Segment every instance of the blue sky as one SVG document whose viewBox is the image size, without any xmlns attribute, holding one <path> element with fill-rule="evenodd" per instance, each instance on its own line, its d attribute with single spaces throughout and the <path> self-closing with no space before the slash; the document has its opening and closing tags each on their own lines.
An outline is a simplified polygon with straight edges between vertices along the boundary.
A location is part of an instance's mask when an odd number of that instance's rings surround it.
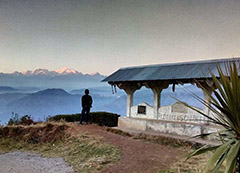
<svg viewBox="0 0 240 173">
<path fill-rule="evenodd" d="M 58 69 L 64 67 L 73 68 L 84 73 L 91 73 L 97 71 L 105 75 L 109 75 L 120 67 L 153 64 L 223 58 L 240 57 L 240 0 L 141 0 L 32 0 L 0 0 L 0 72 L 7 72 L 31 70 L 38 68 L 46 68 L 50 70 Z"/>
</svg>

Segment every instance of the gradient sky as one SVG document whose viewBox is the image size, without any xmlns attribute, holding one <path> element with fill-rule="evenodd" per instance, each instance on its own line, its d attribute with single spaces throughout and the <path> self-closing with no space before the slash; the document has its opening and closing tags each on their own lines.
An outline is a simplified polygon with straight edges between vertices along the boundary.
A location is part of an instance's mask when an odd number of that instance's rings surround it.
<svg viewBox="0 0 240 173">
<path fill-rule="evenodd" d="M 52 70 L 64 67 L 69 67 L 85 73 L 99 72 L 103 74 L 108 75 L 121 67 L 172 62 L 191 61 L 207 59 L 240 57 L 240 0 L 125 0 L 0 0 L 0 72 L 7 72 L 31 70 L 38 68 L 45 68 Z"/>
</svg>

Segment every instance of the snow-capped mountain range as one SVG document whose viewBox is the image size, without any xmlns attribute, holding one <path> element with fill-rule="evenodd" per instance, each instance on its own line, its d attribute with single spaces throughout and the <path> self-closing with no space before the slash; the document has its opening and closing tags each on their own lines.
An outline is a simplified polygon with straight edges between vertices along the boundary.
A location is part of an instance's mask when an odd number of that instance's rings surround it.
<svg viewBox="0 0 240 173">
<path fill-rule="evenodd" d="M 58 74 L 79 74 L 80 72 L 76 71 L 76 70 L 69 68 L 66 67 L 65 68 L 61 68 L 61 69 L 55 70 L 56 73 L 58 73 Z M 81 74 L 83 74 L 81 73 Z"/>
<path fill-rule="evenodd" d="M 105 84 L 101 82 L 106 76 L 102 75 L 97 72 L 97 73 L 88 74 L 84 74 L 76 70 L 69 68 L 62 68 L 60 69 L 51 71 L 47 69 L 36 69 L 32 71 L 28 70 L 24 72 L 4 73 L 0 73 L 0 79 L 1 83 L 0 85 L 4 86 L 17 87 L 36 87 L 41 89 L 48 88 L 54 88 L 73 89 L 86 87 L 90 87 L 101 86 Z"/>
<path fill-rule="evenodd" d="M 59 69 L 51 71 L 50 71 L 47 69 L 41 69 L 41 68 L 33 70 L 34 71 L 28 70 L 24 72 L 19 72 L 15 71 L 15 72 L 11 74 L 25 75 L 29 76 L 34 75 L 43 75 L 50 76 L 67 75 L 82 75 L 99 76 L 104 76 L 102 75 L 97 72 L 89 74 L 83 74 L 83 73 L 76 70 L 69 68 L 65 67 L 60 69 Z"/>
</svg>

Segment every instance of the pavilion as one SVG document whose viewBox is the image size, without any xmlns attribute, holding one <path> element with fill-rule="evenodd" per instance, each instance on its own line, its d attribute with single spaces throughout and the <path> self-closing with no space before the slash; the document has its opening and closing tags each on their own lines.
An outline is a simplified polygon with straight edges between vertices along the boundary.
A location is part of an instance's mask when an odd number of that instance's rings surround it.
<svg viewBox="0 0 240 173">
<path fill-rule="evenodd" d="M 226 59 L 220 59 L 200 61 L 178 63 L 174 63 L 154 65 L 141 66 L 133 67 L 121 68 L 103 80 L 103 82 L 108 82 L 110 85 L 115 86 L 125 91 L 127 95 L 127 108 L 126 117 L 119 121 L 123 124 L 137 128 L 144 120 L 144 128 L 141 129 L 147 129 L 146 124 L 150 121 L 152 125 L 152 120 L 161 120 L 156 124 L 170 123 L 162 120 L 158 117 L 161 112 L 161 105 L 160 101 L 162 91 L 172 85 L 173 92 L 175 89 L 175 85 L 182 84 L 180 85 L 189 84 L 196 84 L 197 87 L 201 88 L 199 84 L 207 88 L 209 92 L 212 92 L 214 88 L 210 72 L 211 73 L 218 77 L 217 65 L 225 69 L 226 63 L 230 63 L 234 61 L 240 64 L 240 58 L 228 58 Z M 143 105 L 138 105 L 138 114 L 146 114 L 145 118 L 139 118 L 133 115 L 133 100 L 134 92 L 144 86 L 147 88 L 151 89 L 154 95 L 153 110 L 153 116 L 148 116 L 146 110 Z M 205 102 L 210 100 L 203 90 Z M 207 111 L 209 115 L 209 110 L 205 107 L 203 111 Z M 138 123 L 134 125 L 134 121 L 138 121 Z M 199 124 L 201 127 L 205 125 Z M 187 109 L 185 108 L 179 108 L 182 109 Z M 131 121 L 133 123 L 128 123 Z M 177 125 L 175 123 L 174 127 Z M 125 121 L 126 123 L 121 122 Z M 140 109 L 142 109 L 142 113 Z"/>
</svg>

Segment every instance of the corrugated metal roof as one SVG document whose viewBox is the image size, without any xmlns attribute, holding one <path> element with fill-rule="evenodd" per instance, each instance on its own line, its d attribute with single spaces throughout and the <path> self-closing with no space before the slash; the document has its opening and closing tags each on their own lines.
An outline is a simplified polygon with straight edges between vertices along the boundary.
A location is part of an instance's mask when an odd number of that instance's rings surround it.
<svg viewBox="0 0 240 173">
<path fill-rule="evenodd" d="M 119 82 L 136 81 L 155 81 L 155 80 L 159 81 L 164 80 L 164 81 L 169 80 L 182 80 L 199 79 L 210 78 L 211 76 L 209 72 L 213 72 L 216 76 L 218 75 L 216 65 L 217 67 L 217 64 L 223 67 L 225 66 L 226 62 L 232 62 L 233 60 L 239 63 L 240 62 L 240 58 L 229 58 L 227 59 L 220 59 L 200 61 L 177 63 L 163 64 L 155 65 L 141 66 L 133 67 L 121 68 L 103 80 L 103 82 L 115 83 Z"/>
</svg>

